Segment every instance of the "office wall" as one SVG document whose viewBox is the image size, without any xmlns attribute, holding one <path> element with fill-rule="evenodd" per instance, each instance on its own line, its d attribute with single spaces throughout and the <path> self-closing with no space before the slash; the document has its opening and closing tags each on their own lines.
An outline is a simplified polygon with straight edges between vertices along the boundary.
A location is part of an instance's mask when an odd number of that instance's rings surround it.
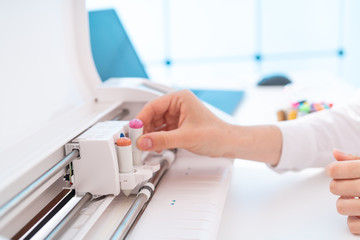
<svg viewBox="0 0 360 240">
<path fill-rule="evenodd" d="M 360 1 L 352 0 L 237 0 L 110 0 L 101 1 L 88 0 L 88 8 L 92 9 L 112 7 L 116 9 L 151 77 L 155 80 L 181 86 L 223 86 L 232 88 L 254 83 L 265 74 L 282 73 L 292 76 L 302 76 L 295 81 L 306 81 L 307 75 L 318 75 L 320 81 L 330 81 L 328 76 L 338 77 L 358 86 L 357 76 L 359 72 L 357 65 L 360 61 L 360 18 L 358 13 L 360 9 Z"/>
</svg>

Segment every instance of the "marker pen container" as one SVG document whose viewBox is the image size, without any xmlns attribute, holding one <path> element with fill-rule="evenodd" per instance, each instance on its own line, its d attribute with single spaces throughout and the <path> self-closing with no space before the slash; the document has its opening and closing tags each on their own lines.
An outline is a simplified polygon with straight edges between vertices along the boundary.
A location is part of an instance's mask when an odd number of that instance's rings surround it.
<svg viewBox="0 0 360 240">
<path fill-rule="evenodd" d="M 130 139 L 126 137 L 123 137 L 116 140 L 116 149 L 118 161 L 119 168 L 119 172 L 122 173 L 128 173 L 133 171 L 133 164 L 132 151 L 132 147 L 131 143 L 132 143 L 131 139 Z"/>
<path fill-rule="evenodd" d="M 142 165 L 142 151 L 137 148 L 136 143 L 138 138 L 143 135 L 143 123 L 141 120 L 137 119 L 134 119 L 129 122 L 129 136 L 132 142 L 132 148 L 133 164 L 136 166 Z"/>
</svg>

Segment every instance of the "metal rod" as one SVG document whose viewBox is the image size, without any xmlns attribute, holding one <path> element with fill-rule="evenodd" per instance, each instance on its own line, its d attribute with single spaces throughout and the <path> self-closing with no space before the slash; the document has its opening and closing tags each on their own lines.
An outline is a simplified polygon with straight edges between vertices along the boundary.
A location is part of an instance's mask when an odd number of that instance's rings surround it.
<svg viewBox="0 0 360 240">
<path fill-rule="evenodd" d="M 149 181 L 150 182 L 156 187 L 158 184 L 160 180 L 168 169 L 169 167 L 169 162 L 166 160 L 162 160 L 160 163 L 160 168 L 156 173 Z"/>
<path fill-rule="evenodd" d="M 145 194 L 139 194 L 121 222 L 118 226 L 115 232 L 111 238 L 113 240 L 124 239 L 128 233 L 139 214 L 143 209 L 147 202 L 151 197 L 151 195 L 149 199 Z M 160 162 L 160 168 L 156 173 L 149 181 L 151 183 L 156 187 L 158 184 L 160 180 L 165 173 L 169 167 L 169 162 L 165 159 Z"/>
<path fill-rule="evenodd" d="M 121 120 L 127 116 L 130 112 L 129 110 L 125 108 L 126 109 L 122 109 L 122 111 L 116 116 L 112 119 L 112 121 L 116 121 Z"/>
<path fill-rule="evenodd" d="M 0 219 L 7 213 L 14 208 L 14 207 L 25 199 L 41 186 L 47 181 L 55 175 L 62 169 L 72 161 L 79 157 L 79 152 L 76 148 L 73 151 L 55 165 L 45 173 L 38 178 L 15 196 L 9 201 L 2 206 L 0 208 Z"/>
<path fill-rule="evenodd" d="M 131 227 L 132 224 L 135 220 L 144 205 L 147 202 L 148 198 L 143 194 L 139 194 L 136 198 L 134 202 L 128 211 L 120 224 L 111 238 L 112 240 L 123 239 L 125 239 L 124 238 Z"/>
<path fill-rule="evenodd" d="M 61 205 L 61 203 L 65 201 L 71 190 L 69 189 L 64 189 L 54 198 L 42 209 L 20 230 L 10 239 L 20 239 L 22 236 L 25 240 L 26 239 L 24 236 L 28 237 L 37 227 L 38 226 L 43 225 L 41 224 L 47 217 L 47 216 L 51 215 L 52 210 L 53 211 L 55 212 L 56 207 Z"/>
<path fill-rule="evenodd" d="M 67 195 L 62 198 L 60 202 L 50 209 L 51 210 L 46 209 L 46 215 L 37 222 L 35 226 L 26 233 L 26 236 L 24 236 L 20 239 L 28 240 L 33 238 L 42 228 L 44 226 L 64 207 L 75 195 L 75 190 L 70 190 L 69 188 L 70 191 Z M 15 239 L 17 238 L 12 238 Z"/>
<path fill-rule="evenodd" d="M 92 194 L 88 193 L 86 193 L 81 199 L 75 206 L 75 207 L 70 210 L 67 214 L 48 235 L 45 239 L 58 239 L 66 230 L 67 226 L 68 226 L 72 223 L 73 223 L 76 218 L 78 213 L 84 206 L 84 205 L 92 199 Z"/>
</svg>

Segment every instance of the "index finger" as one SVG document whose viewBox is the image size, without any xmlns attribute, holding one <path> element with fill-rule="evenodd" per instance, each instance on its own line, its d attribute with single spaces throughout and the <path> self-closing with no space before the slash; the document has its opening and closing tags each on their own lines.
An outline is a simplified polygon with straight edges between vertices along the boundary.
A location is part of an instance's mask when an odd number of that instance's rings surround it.
<svg viewBox="0 0 360 240">
<path fill-rule="evenodd" d="M 328 176 L 334 179 L 351 179 L 360 178 L 360 161 L 358 160 L 347 160 L 349 161 L 334 162 L 328 165 L 326 169 L 326 172 Z"/>
<path fill-rule="evenodd" d="M 146 128 L 151 130 L 158 126 L 154 126 L 154 122 L 159 119 L 163 118 L 166 113 L 168 112 L 172 112 L 177 111 L 175 106 L 174 105 L 174 97 L 176 100 L 176 95 L 174 93 L 170 94 L 164 95 L 147 103 L 144 107 L 138 114 L 136 118 L 141 119 L 144 124 Z"/>
</svg>

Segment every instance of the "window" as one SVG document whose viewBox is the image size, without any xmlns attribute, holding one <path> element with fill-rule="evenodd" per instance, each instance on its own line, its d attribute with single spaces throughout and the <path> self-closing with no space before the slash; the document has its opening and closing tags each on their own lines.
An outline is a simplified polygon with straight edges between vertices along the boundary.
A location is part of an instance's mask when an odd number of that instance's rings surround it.
<svg viewBox="0 0 360 240">
<path fill-rule="evenodd" d="M 299 73 L 303 74 L 322 73 L 334 75 L 356 84 L 358 72 L 355 62 L 360 63 L 360 17 L 357 13 L 360 9 L 360 1 L 352 0 L 291 0 L 142 0 L 102 1 L 88 0 L 88 9 L 111 7 L 116 9 L 151 78 L 157 81 L 181 87 L 188 87 L 199 86 L 232 88 L 236 86 L 240 88 L 245 84 L 253 84 L 266 74 L 282 73 L 291 76 Z"/>
</svg>

